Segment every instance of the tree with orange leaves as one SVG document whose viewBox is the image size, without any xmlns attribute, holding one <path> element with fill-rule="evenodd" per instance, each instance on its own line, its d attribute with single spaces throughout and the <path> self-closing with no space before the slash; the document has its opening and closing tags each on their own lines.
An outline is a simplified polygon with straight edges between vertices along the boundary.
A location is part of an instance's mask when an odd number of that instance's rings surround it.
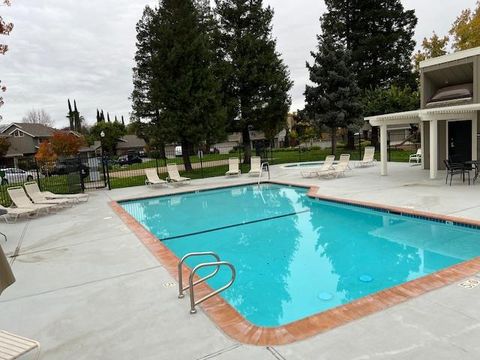
<svg viewBox="0 0 480 360">
<path fill-rule="evenodd" d="M 78 154 L 80 148 L 86 145 L 86 142 L 83 136 L 77 136 L 71 133 L 63 131 L 59 131 L 54 133 L 50 141 L 53 149 L 57 156 L 72 156 Z"/>
<path fill-rule="evenodd" d="M 44 172 L 47 174 L 53 170 L 55 166 L 55 163 L 58 157 L 53 148 L 52 144 L 47 140 L 46 140 L 41 143 L 37 152 L 35 158 L 40 165 Z"/>
</svg>

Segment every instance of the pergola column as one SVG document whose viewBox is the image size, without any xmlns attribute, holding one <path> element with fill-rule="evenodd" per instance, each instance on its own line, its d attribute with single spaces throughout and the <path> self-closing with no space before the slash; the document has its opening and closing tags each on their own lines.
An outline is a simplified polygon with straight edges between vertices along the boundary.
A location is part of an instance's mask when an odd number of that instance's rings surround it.
<svg viewBox="0 0 480 360">
<path fill-rule="evenodd" d="M 430 120 L 429 128 L 430 136 L 429 142 L 430 148 L 430 179 L 436 179 L 438 174 L 438 120 Z"/>
<path fill-rule="evenodd" d="M 387 140 L 388 142 L 387 125 L 383 123 L 380 127 L 380 138 L 381 166 L 381 174 L 382 176 L 386 176 L 388 172 L 387 169 L 388 159 L 388 155 Z"/>
</svg>

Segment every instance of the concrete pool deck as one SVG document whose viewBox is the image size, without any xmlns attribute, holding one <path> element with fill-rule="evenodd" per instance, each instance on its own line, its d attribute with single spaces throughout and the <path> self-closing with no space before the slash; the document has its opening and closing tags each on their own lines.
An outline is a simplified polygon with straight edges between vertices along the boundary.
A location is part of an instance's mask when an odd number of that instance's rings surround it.
<svg viewBox="0 0 480 360">
<path fill-rule="evenodd" d="M 193 316 L 189 315 L 188 299 L 177 300 L 174 280 L 114 213 L 108 203 L 113 200 L 171 193 L 178 189 L 136 187 L 126 189 L 92 192 L 90 202 L 60 212 L 56 215 L 0 226 L 9 238 L 8 243 L 1 243 L 8 255 L 16 255 L 12 260 L 17 282 L 0 296 L 0 328 L 39 340 L 43 344 L 42 359 L 273 359 L 477 359 L 480 352 L 478 340 L 480 333 L 480 288 L 464 289 L 455 284 L 433 291 L 404 303 L 300 342 L 285 346 L 261 347 L 242 345 L 225 336 L 202 311 Z M 480 220 L 480 184 L 469 187 L 456 180 L 452 187 L 444 185 L 444 180 L 428 181 L 428 172 L 403 164 L 389 164 L 390 177 L 379 177 L 379 167 L 352 170 L 346 177 L 333 180 L 301 179 L 299 169 L 284 169 L 280 166 L 272 167 L 272 180 L 318 186 L 320 194 L 410 208 L 441 214 Z M 250 182 L 255 179 L 243 177 L 236 179 L 217 178 L 193 181 L 191 186 L 179 186 L 180 191 Z"/>
</svg>

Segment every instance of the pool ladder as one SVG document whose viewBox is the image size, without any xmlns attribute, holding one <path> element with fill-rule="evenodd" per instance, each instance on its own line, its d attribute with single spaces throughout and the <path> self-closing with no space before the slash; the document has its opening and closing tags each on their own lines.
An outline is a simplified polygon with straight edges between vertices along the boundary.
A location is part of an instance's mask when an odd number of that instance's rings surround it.
<svg viewBox="0 0 480 360">
<path fill-rule="evenodd" d="M 270 172 L 270 167 L 268 162 L 263 162 L 262 164 L 261 162 L 261 167 L 258 179 L 258 186 L 260 185 L 261 179 L 264 170 L 265 168 L 268 174 L 268 179 L 269 181 L 271 177 Z"/>
<path fill-rule="evenodd" d="M 190 314 L 195 314 L 197 305 L 226 290 L 234 283 L 236 276 L 236 271 L 234 266 L 230 263 L 225 261 L 221 261 L 220 257 L 215 252 L 193 252 L 185 255 L 178 264 L 178 277 L 179 293 L 178 298 L 184 298 L 184 292 L 189 289 L 191 310 L 190 308 Z M 205 296 L 198 300 L 195 300 L 195 294 L 194 290 L 195 286 L 215 276 L 219 271 L 221 267 L 228 267 L 231 271 L 231 279 L 227 284 Z M 195 257 L 199 257 L 202 256 L 212 256 L 217 261 L 202 263 L 194 267 L 189 274 L 188 285 L 183 286 L 183 267 L 184 263 L 188 258 Z M 199 270 L 203 268 L 212 268 L 216 268 L 213 272 L 194 282 L 194 277 Z"/>
</svg>

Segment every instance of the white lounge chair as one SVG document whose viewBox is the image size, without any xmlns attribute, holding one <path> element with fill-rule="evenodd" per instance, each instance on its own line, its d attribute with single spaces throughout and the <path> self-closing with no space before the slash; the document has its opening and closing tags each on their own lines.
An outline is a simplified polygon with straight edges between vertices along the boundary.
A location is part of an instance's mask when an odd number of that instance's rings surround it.
<svg viewBox="0 0 480 360">
<path fill-rule="evenodd" d="M 30 182 L 24 183 L 24 186 L 28 186 L 29 187 L 29 191 L 33 192 L 37 192 L 41 194 L 41 196 L 45 198 L 46 199 L 65 199 L 70 200 L 74 202 L 84 202 L 88 201 L 89 195 L 84 193 L 78 194 L 56 194 L 49 191 L 40 191 L 40 189 L 37 183 L 33 181 L 34 182 Z"/>
<path fill-rule="evenodd" d="M 7 191 L 13 203 L 17 208 L 22 209 L 34 209 L 38 211 L 38 212 L 43 211 L 48 214 L 50 210 L 54 210 L 57 208 L 58 204 L 36 204 L 31 201 L 27 195 L 22 187 L 18 186 L 16 187 L 11 187 L 7 189 Z"/>
<path fill-rule="evenodd" d="M 229 169 L 226 173 L 225 175 L 228 176 L 239 176 L 241 173 L 241 171 L 239 167 L 239 159 L 237 158 L 229 158 Z"/>
<path fill-rule="evenodd" d="M 24 187 L 27 194 L 34 204 L 50 204 L 58 206 L 72 206 L 75 201 L 74 199 L 48 199 L 41 193 L 37 184 L 35 183 L 25 183 Z"/>
<path fill-rule="evenodd" d="M 375 165 L 375 147 L 365 147 L 364 152 L 364 156 L 362 160 L 357 163 L 357 166 L 362 167 L 366 167 Z"/>
<path fill-rule="evenodd" d="M 261 158 L 257 156 L 252 156 L 251 159 L 251 167 L 249 173 L 250 176 L 256 176 L 260 175 L 261 171 Z"/>
<path fill-rule="evenodd" d="M 191 179 L 189 178 L 180 176 L 177 165 L 175 164 L 167 164 L 167 169 L 168 175 L 167 180 L 171 182 L 178 183 L 185 183 L 190 181 Z"/>
<path fill-rule="evenodd" d="M 335 177 L 344 176 L 346 171 L 351 168 L 349 166 L 350 159 L 350 155 L 348 154 L 344 154 L 340 156 L 340 160 L 338 164 L 335 166 L 331 175 Z"/>
<path fill-rule="evenodd" d="M 155 168 L 148 168 L 150 169 L 145 169 L 145 173 L 146 177 L 145 184 L 148 185 L 152 186 L 159 185 L 164 185 L 168 183 L 167 181 L 159 178 L 157 171 Z"/>
<path fill-rule="evenodd" d="M 333 166 L 335 160 L 335 156 L 333 155 L 327 155 L 324 162 L 320 168 L 300 171 L 303 178 L 310 178 L 320 176 L 327 173 L 332 170 L 332 166 Z"/>
<path fill-rule="evenodd" d="M 421 164 L 422 158 L 422 148 L 418 149 L 416 153 L 409 156 L 409 164 L 411 164 L 411 166 Z"/>
<path fill-rule="evenodd" d="M 4 214 L 0 216 L 6 221 L 4 222 L 9 223 L 10 219 L 14 220 L 11 222 L 16 222 L 20 216 L 24 215 L 31 216 L 38 215 L 38 210 L 33 208 L 13 208 L 11 207 L 7 208 L 0 205 L 0 210 L 4 210 L 0 212 L 7 212 Z"/>
<path fill-rule="evenodd" d="M 34 340 L 23 337 L 1 330 L 0 331 L 0 359 L 11 360 L 17 359 L 35 349 L 37 350 L 37 355 L 36 353 L 35 359 L 39 359 L 40 355 L 40 343 Z"/>
</svg>

